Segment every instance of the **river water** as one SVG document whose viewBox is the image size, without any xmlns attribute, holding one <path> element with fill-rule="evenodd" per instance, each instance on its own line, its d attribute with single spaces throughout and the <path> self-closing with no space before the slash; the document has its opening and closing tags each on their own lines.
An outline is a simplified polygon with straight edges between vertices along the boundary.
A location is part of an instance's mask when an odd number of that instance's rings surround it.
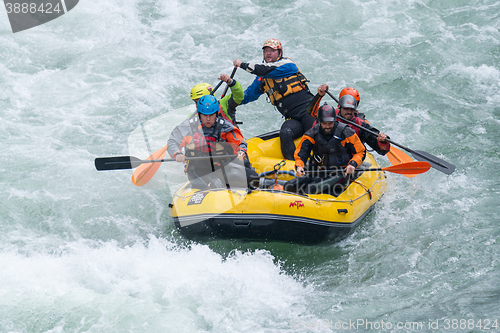
<svg viewBox="0 0 500 333">
<path fill-rule="evenodd" d="M 85 0 L 64 16 L 40 26 L 13 35 L 6 13 L 0 9 L 0 141 L 2 152 L 0 172 L 0 332 L 452 332 L 499 331 L 500 311 L 500 207 L 499 135 L 500 115 L 500 2 L 473 0 L 292 1 L 246 0 L 227 1 Z M 171 224 L 167 207 L 172 195 L 164 188 L 135 187 L 131 181 L 132 170 L 97 172 L 93 164 L 96 157 L 130 155 L 130 134 L 149 120 L 191 103 L 188 91 L 199 82 L 217 83 L 218 74 L 231 72 L 234 58 L 260 63 L 262 42 L 272 37 L 282 40 L 286 56 L 291 57 L 310 81 L 312 91 L 325 82 L 335 94 L 346 85 L 356 87 L 361 95 L 360 109 L 373 124 L 401 145 L 430 153 L 458 166 L 450 176 L 433 169 L 415 179 L 388 173 L 388 189 L 376 208 L 350 236 L 339 243 L 308 246 L 279 243 L 253 243 L 229 241 L 194 243 L 183 238 Z M 282 117 L 263 98 L 237 109 L 245 138 L 280 128 Z M 240 69 L 235 77 L 246 88 L 254 77 Z M 151 140 L 153 152 L 167 142 Z M 390 165 L 386 157 L 376 156 L 382 167 Z M 165 163 L 158 172 L 166 174 L 172 166 Z"/>
</svg>

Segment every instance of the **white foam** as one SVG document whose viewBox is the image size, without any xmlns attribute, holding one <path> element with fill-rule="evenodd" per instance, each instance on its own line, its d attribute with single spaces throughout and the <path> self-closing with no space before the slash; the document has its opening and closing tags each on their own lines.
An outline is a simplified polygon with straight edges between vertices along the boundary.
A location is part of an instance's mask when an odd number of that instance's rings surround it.
<svg viewBox="0 0 500 333">
<path fill-rule="evenodd" d="M 207 246 L 194 244 L 186 248 L 152 237 L 147 245 L 139 243 L 123 248 L 117 246 L 113 241 L 90 247 L 83 242 L 68 243 L 60 254 L 34 253 L 26 256 L 13 252 L 2 252 L 0 263 L 0 293 L 3 304 L 23 304 L 29 308 L 43 308 L 54 313 L 65 312 L 78 308 L 80 318 L 93 317 L 91 326 L 108 325 L 123 325 L 118 319 L 133 316 L 133 325 L 175 325 L 195 328 L 206 325 L 218 331 L 229 324 L 234 330 L 249 331 L 267 324 L 269 312 L 276 314 L 274 320 L 286 322 L 287 318 L 303 316 L 309 312 L 302 306 L 311 290 L 300 283 L 283 271 L 269 252 L 261 250 L 243 253 L 237 251 L 225 258 L 211 250 Z M 144 318 L 137 318 L 137 308 L 142 313 L 150 313 Z M 67 321 L 73 320 L 66 316 Z"/>
</svg>

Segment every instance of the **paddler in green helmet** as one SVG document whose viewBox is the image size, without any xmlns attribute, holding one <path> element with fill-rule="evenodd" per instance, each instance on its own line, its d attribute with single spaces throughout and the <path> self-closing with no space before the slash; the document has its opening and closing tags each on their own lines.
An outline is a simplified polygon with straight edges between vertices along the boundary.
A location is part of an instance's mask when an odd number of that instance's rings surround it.
<svg viewBox="0 0 500 333">
<path fill-rule="evenodd" d="M 222 112 L 220 113 L 223 118 L 230 121 L 233 125 L 237 126 L 235 116 L 236 108 L 241 102 L 244 98 L 244 91 L 240 83 L 233 79 L 227 74 L 221 74 L 218 80 L 221 80 L 225 82 L 231 90 L 231 94 L 226 95 L 219 101 L 221 108 Z M 194 86 L 191 90 L 190 97 L 195 103 L 197 105 L 200 98 L 203 96 L 211 94 L 213 89 L 211 85 L 207 83 L 201 83 Z"/>
</svg>

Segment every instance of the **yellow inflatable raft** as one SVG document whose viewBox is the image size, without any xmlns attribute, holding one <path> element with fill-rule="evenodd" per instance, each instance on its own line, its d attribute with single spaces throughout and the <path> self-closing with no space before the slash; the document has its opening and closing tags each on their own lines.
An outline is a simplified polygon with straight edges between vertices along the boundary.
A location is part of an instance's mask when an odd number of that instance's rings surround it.
<svg viewBox="0 0 500 333">
<path fill-rule="evenodd" d="M 327 241 L 338 241 L 350 234 L 353 230 L 373 208 L 375 204 L 382 196 L 386 188 L 385 175 L 383 171 L 364 172 L 337 197 L 326 194 L 302 195 L 268 187 L 277 181 L 281 183 L 292 178 L 294 173 L 294 161 L 283 162 L 280 146 L 279 135 L 277 131 L 252 138 L 247 141 L 249 158 L 258 174 L 262 174 L 280 168 L 277 177 L 272 173 L 265 179 L 261 178 L 259 186 L 253 189 L 246 188 L 246 181 L 217 188 L 195 189 L 188 181 L 174 193 L 170 209 L 170 213 L 175 225 L 184 236 L 190 239 L 200 240 L 209 238 L 216 239 L 241 239 L 253 241 L 278 241 L 311 244 Z M 377 168 L 377 163 L 371 154 L 367 153 L 364 163 L 369 163 L 370 167 Z M 244 178 L 244 172 L 240 168 L 239 174 Z M 228 175 L 223 171 L 226 180 Z"/>
</svg>

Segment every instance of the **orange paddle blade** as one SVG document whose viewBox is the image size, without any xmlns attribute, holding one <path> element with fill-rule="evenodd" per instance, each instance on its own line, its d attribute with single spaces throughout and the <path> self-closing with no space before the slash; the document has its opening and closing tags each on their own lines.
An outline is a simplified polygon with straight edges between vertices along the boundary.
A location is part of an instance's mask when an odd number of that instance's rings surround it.
<svg viewBox="0 0 500 333">
<path fill-rule="evenodd" d="M 142 186 L 146 184 L 156 173 L 162 163 L 158 162 L 156 163 L 148 163 L 140 165 L 135 171 L 132 176 L 132 181 L 134 185 L 138 186 Z M 163 159 L 166 153 L 167 145 L 165 146 L 151 155 L 146 159 L 150 160 Z"/>
<path fill-rule="evenodd" d="M 387 156 L 390 162 L 394 165 L 402 163 L 413 162 L 414 160 L 408 155 L 399 149 L 393 146 L 391 146 L 389 151 L 386 156 Z"/>
<path fill-rule="evenodd" d="M 397 165 L 403 163 L 414 162 L 414 160 L 408 155 L 402 151 L 392 145 L 391 146 L 390 150 L 386 155 L 392 165 Z M 409 178 L 414 177 L 417 175 L 415 174 L 405 174 L 403 175 Z"/>
<path fill-rule="evenodd" d="M 431 168 L 431 164 L 427 162 L 418 161 L 416 162 L 411 162 L 403 163 L 389 167 L 381 168 L 382 171 L 386 171 L 405 175 L 408 174 L 419 174 L 424 173 L 430 169 Z"/>
</svg>

